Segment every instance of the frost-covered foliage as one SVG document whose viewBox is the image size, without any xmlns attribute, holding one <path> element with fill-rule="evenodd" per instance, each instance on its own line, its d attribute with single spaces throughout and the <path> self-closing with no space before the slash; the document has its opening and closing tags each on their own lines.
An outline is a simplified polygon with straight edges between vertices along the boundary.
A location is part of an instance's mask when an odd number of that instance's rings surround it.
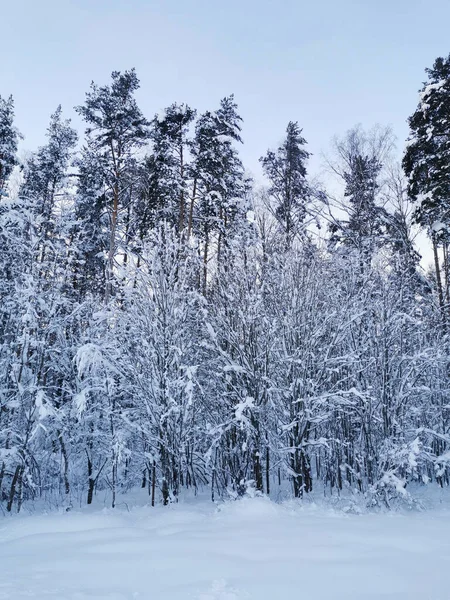
<svg viewBox="0 0 450 600">
<path fill-rule="evenodd" d="M 330 213 L 331 201 L 308 180 L 306 143 L 296 122 L 289 123 L 284 142 L 262 160 L 269 184 L 260 203 L 238 155 L 242 122 L 233 95 L 222 100 L 218 109 L 199 115 L 185 104 L 173 104 L 149 122 L 143 116 L 134 97 L 140 83 L 134 71 L 113 74 L 111 86 L 93 86 L 78 111 L 87 122 L 86 143 L 77 153 L 77 135 L 59 108 L 51 117 L 47 143 L 24 164 L 22 186 L 17 197 L 0 197 L 0 500 L 8 511 L 19 510 L 24 501 L 41 497 L 70 508 L 76 499 L 90 502 L 102 491 L 116 504 L 118 494 L 141 485 L 152 504 L 175 502 L 183 489 L 208 489 L 212 499 L 243 494 L 302 497 L 316 488 L 329 495 L 351 490 L 372 505 L 391 506 L 399 501 L 411 503 L 410 483 L 448 485 L 450 472 L 450 413 L 447 320 L 443 292 L 449 270 L 445 261 L 443 283 L 438 276 L 427 278 L 421 274 L 411 232 L 410 207 L 401 175 L 389 175 L 385 162 L 390 135 L 352 130 L 338 147 L 344 212 Z M 12 121 L 12 102 L 2 103 L 10 138 L 0 156 L 4 179 L 16 161 L 17 134 Z M 314 238 L 310 224 L 320 225 L 326 217 L 331 226 Z M 426 91 L 426 97 L 446 89 L 442 84 Z"/>
<path fill-rule="evenodd" d="M 436 283 L 444 329 L 448 329 L 450 300 L 449 269 L 450 217 L 449 193 L 450 189 L 450 56 L 446 58 L 436 58 L 432 68 L 426 69 L 428 81 L 423 84 L 417 109 L 409 119 L 410 135 L 403 161 L 403 166 L 408 177 L 408 192 L 416 202 L 415 216 L 418 223 L 426 228 L 432 241 L 434 254 Z M 443 261 L 438 257 L 441 252 Z"/>
<path fill-rule="evenodd" d="M 18 164 L 16 156 L 20 134 L 14 125 L 14 104 L 12 96 L 7 99 L 0 97 L 0 198 L 7 193 L 5 187 L 14 167 Z"/>
</svg>

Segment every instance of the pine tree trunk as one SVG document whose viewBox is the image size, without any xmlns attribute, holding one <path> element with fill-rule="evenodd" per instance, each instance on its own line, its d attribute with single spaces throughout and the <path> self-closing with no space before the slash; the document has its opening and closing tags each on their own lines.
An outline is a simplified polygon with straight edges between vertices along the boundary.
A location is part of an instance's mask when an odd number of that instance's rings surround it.
<svg viewBox="0 0 450 600">
<path fill-rule="evenodd" d="M 193 214 L 195 201 L 197 185 L 197 181 L 198 180 L 194 179 L 192 195 L 189 209 L 189 213 L 188 228 L 187 237 L 189 240 L 192 234 L 193 220 Z"/>
<path fill-rule="evenodd" d="M 118 190 L 116 185 L 114 191 L 113 206 L 111 216 L 111 227 L 109 243 L 108 261 L 107 270 L 107 277 L 105 299 L 107 303 L 112 295 L 112 285 L 114 264 L 115 244 L 116 228 L 117 224 L 118 212 Z"/>
<path fill-rule="evenodd" d="M 183 146 L 181 142 L 180 147 L 180 172 L 181 188 L 179 206 L 179 221 L 178 223 L 179 235 L 182 236 L 184 228 L 185 212 L 185 206 L 184 183 L 184 165 Z"/>
<path fill-rule="evenodd" d="M 438 246 L 435 234 L 432 234 L 432 241 L 434 261 L 436 278 L 436 282 L 438 294 L 439 304 L 441 311 L 442 318 L 444 331 L 446 330 L 447 323 L 445 307 L 444 302 L 444 298 L 440 266 L 439 261 L 438 250 Z"/>
<path fill-rule="evenodd" d="M 204 242 L 203 261 L 203 281 L 202 292 L 204 297 L 206 297 L 207 289 L 207 281 L 208 267 L 207 269 L 208 261 L 209 239 L 209 228 L 205 225 L 205 238 Z"/>
<path fill-rule="evenodd" d="M 120 156 L 116 158 L 112 142 L 111 143 L 111 149 L 114 162 L 114 173 L 115 181 L 113 187 L 113 198 L 110 223 L 110 229 L 109 246 L 107 268 L 107 277 L 105 295 L 105 301 L 108 302 L 112 294 L 112 288 L 114 264 L 114 260 L 116 241 L 116 233 L 118 220 L 119 206 L 119 196 L 120 192 L 119 183 L 120 172 L 118 167 Z"/>
</svg>

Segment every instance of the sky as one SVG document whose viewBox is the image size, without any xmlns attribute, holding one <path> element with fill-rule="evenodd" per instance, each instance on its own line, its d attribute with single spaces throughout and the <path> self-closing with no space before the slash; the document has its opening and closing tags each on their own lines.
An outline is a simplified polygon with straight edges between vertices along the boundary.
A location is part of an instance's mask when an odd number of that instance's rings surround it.
<svg viewBox="0 0 450 600">
<path fill-rule="evenodd" d="M 59 103 L 80 131 L 83 127 L 72 107 L 81 103 L 92 79 L 99 84 L 108 83 L 111 71 L 135 67 L 141 83 L 137 101 L 147 118 L 174 102 L 185 102 L 201 111 L 217 108 L 219 99 L 233 92 L 244 120 L 242 157 L 246 166 L 258 177 L 259 171 L 258 159 L 267 149 L 278 145 L 290 120 L 298 121 L 313 155 L 310 166 L 312 173 L 320 170 L 322 152 L 327 152 L 333 135 L 342 135 L 357 122 L 368 128 L 377 123 L 392 126 L 398 138 L 399 155 L 408 133 L 407 118 L 414 110 L 418 100 L 418 90 L 425 79 L 424 68 L 432 65 L 435 58 L 450 53 L 450 0 L 277 0 L 39 0 L 0 0 L 2 58 L 0 62 L 0 95 L 15 97 L 17 125 L 25 136 L 22 148 L 32 150 L 44 142 L 49 116 Z"/>
</svg>

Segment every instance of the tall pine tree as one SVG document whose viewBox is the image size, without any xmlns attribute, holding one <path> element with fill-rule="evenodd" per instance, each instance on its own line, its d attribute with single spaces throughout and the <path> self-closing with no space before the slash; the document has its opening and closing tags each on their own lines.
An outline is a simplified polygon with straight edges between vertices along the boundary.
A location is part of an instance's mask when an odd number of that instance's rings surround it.
<svg viewBox="0 0 450 600">
<path fill-rule="evenodd" d="M 103 206 L 107 216 L 107 227 L 108 247 L 106 251 L 106 277 L 105 298 L 109 299 L 112 293 L 115 258 L 119 246 L 120 218 L 125 212 L 125 222 L 130 198 L 130 179 L 127 175 L 135 168 L 135 161 L 138 150 L 147 143 L 149 135 L 149 125 L 138 106 L 134 96 L 139 87 L 139 81 L 134 69 L 122 73 L 113 71 L 111 85 L 101 86 L 92 83 L 90 91 L 86 95 L 85 105 L 75 108 L 87 123 L 85 160 L 92 164 L 83 165 L 80 174 L 89 180 L 93 178 L 92 184 L 99 190 L 103 188 Z M 81 183 L 91 189 L 91 181 Z M 98 192 L 90 192 L 98 198 Z"/>
<path fill-rule="evenodd" d="M 290 248 L 295 237 L 299 232 L 300 226 L 304 221 L 310 192 L 306 177 L 306 162 L 310 155 L 304 148 L 306 141 L 301 135 L 302 131 L 296 122 L 290 121 L 287 126 L 285 139 L 279 148 L 275 151 L 269 150 L 265 156 L 260 158 L 264 172 L 270 183 L 268 192 L 274 204 L 272 208 L 285 238 L 285 247 Z"/>
</svg>

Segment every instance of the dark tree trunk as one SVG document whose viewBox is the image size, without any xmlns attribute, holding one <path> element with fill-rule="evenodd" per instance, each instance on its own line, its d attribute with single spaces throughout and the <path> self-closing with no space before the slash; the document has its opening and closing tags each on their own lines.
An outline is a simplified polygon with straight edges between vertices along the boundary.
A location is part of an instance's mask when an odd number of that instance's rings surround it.
<svg viewBox="0 0 450 600">
<path fill-rule="evenodd" d="M 151 494 L 151 504 L 153 508 L 155 505 L 155 499 L 156 479 L 156 463 L 157 462 L 153 461 L 152 473 Z"/>
<path fill-rule="evenodd" d="M 88 486 L 87 503 L 88 505 L 92 504 L 95 485 L 95 480 L 93 476 L 93 469 L 92 462 L 89 456 L 88 457 Z"/>
<path fill-rule="evenodd" d="M 7 512 L 11 512 L 14 501 L 15 494 L 16 490 L 16 488 L 20 475 L 21 470 L 21 466 L 19 465 L 18 465 L 15 470 L 11 485 L 8 502 L 7 505 Z"/>
</svg>

